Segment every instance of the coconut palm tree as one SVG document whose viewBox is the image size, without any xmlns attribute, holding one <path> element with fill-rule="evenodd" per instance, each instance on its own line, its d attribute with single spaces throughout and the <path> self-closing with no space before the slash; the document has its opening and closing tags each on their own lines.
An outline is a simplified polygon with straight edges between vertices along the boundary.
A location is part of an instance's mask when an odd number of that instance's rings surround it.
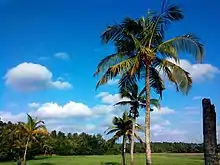
<svg viewBox="0 0 220 165">
<path fill-rule="evenodd" d="M 123 117 L 114 117 L 112 122 L 113 124 L 114 125 L 110 127 L 104 132 L 108 135 L 114 133 L 114 136 L 109 140 L 113 143 L 121 137 L 122 137 L 122 149 L 121 153 L 122 157 L 122 165 L 125 165 L 125 159 L 126 143 L 126 139 L 131 139 L 132 131 L 132 119 L 129 117 L 127 112 L 124 112 L 122 116 Z M 141 130 L 142 128 L 137 122 L 135 126 L 137 130 Z M 141 138 L 134 132 L 134 136 L 141 142 L 142 142 Z"/>
<path fill-rule="evenodd" d="M 179 6 L 172 4 L 167 4 L 164 0 L 160 12 L 153 12 L 149 10 L 146 17 L 135 20 L 131 18 L 126 18 L 119 24 L 108 27 L 101 36 L 102 41 L 105 43 L 113 42 L 116 47 L 116 53 L 108 56 L 99 62 L 95 76 L 103 72 L 102 78 L 98 81 L 97 86 L 107 83 L 109 79 L 112 79 L 117 76 L 126 74 L 138 80 L 143 78 L 145 82 L 146 108 L 145 123 L 146 160 L 146 165 L 151 165 L 150 128 L 150 86 L 154 89 L 158 90 L 157 85 L 161 83 L 160 73 L 164 74 L 171 82 L 175 84 L 177 91 L 181 91 L 182 93 L 187 94 L 192 86 L 192 80 L 189 73 L 179 66 L 179 53 L 187 53 L 193 55 L 198 62 L 202 62 L 204 51 L 203 46 L 195 35 L 189 33 L 166 40 L 165 39 L 165 33 L 170 25 L 183 19 L 183 13 Z"/>
<path fill-rule="evenodd" d="M 122 85 L 120 88 L 120 94 L 121 98 L 125 98 L 129 100 L 124 100 L 117 103 L 114 105 L 129 105 L 130 107 L 130 117 L 133 119 L 132 124 L 132 132 L 130 146 L 131 144 L 130 151 L 130 164 L 133 165 L 134 163 L 134 158 L 133 154 L 134 150 L 134 143 L 135 129 L 136 119 L 139 115 L 139 110 L 140 108 L 144 108 L 146 107 L 145 102 L 146 104 L 145 97 L 144 95 L 143 97 L 144 91 L 145 90 L 143 90 L 139 92 L 138 87 L 138 85 L 134 82 L 131 83 L 123 87 Z M 149 103 L 159 109 L 160 107 L 160 105 L 159 100 L 155 99 L 151 99 Z M 150 110 L 153 111 L 153 109 Z"/>
<path fill-rule="evenodd" d="M 40 134 L 47 135 L 48 133 L 45 126 L 43 121 L 36 118 L 35 119 L 33 118 L 28 114 L 27 115 L 27 123 L 23 123 L 23 122 L 19 124 L 21 125 L 23 129 L 20 131 L 24 131 L 25 134 L 27 134 L 25 147 L 23 161 L 23 165 L 26 165 L 26 161 L 27 151 L 29 144 L 32 140 L 36 140 L 36 135 Z"/>
</svg>

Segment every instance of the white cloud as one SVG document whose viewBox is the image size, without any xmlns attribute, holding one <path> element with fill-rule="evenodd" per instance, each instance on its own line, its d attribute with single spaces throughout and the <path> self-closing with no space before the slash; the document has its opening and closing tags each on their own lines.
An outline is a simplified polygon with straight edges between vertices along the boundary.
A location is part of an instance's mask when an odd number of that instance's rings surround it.
<svg viewBox="0 0 220 165">
<path fill-rule="evenodd" d="M 9 121 L 14 122 L 25 121 L 26 119 L 26 114 L 25 113 L 13 114 L 10 112 L 0 111 L 0 120 L 4 121 L 5 122 Z"/>
<path fill-rule="evenodd" d="M 151 118 L 151 133 L 152 141 L 156 141 L 161 142 L 168 141 L 172 142 L 177 141 L 184 141 L 186 142 L 188 140 L 186 134 L 187 136 L 187 132 L 184 130 L 182 130 L 178 129 L 178 126 L 174 125 L 162 115 L 153 115 L 152 113 Z M 144 116 L 142 116 L 138 118 L 137 122 L 141 124 L 144 124 Z M 143 140 L 144 138 L 144 133 L 142 136 Z"/>
<path fill-rule="evenodd" d="M 153 141 L 157 141 L 164 142 L 162 141 L 176 142 L 180 142 L 187 141 L 186 132 L 181 130 L 175 129 L 160 129 L 157 131 L 152 133 L 153 135 L 153 137 L 151 137 L 155 140 Z"/>
<path fill-rule="evenodd" d="M 69 55 L 67 53 L 63 52 L 58 52 L 60 53 L 57 53 L 54 55 L 55 57 L 63 60 L 67 60 L 70 59 Z"/>
<path fill-rule="evenodd" d="M 113 113 L 117 110 L 117 106 L 107 105 L 96 105 L 96 106 L 92 108 L 92 111 L 97 115 L 102 115 L 107 114 L 105 115 Z"/>
<path fill-rule="evenodd" d="M 96 98 L 101 98 L 102 102 L 108 104 L 114 104 L 120 101 L 121 99 L 120 95 L 118 94 L 110 94 L 107 92 L 102 92 L 96 96 L 98 97 Z"/>
<path fill-rule="evenodd" d="M 33 108 L 37 108 L 41 105 L 39 103 L 33 102 L 31 103 L 30 104 L 29 102 L 28 107 Z"/>
<path fill-rule="evenodd" d="M 118 102 L 124 100 L 122 101 L 129 100 L 127 98 L 123 98 L 123 100 L 120 96 L 120 94 L 110 94 L 107 92 L 103 92 L 99 93 L 97 96 L 96 94 L 96 98 L 101 98 L 102 103 L 109 104 L 116 104 Z"/>
<path fill-rule="evenodd" d="M 70 88 L 71 86 L 72 85 L 67 82 L 56 81 L 54 83 L 52 80 L 53 75 L 52 74 L 46 67 L 39 64 L 30 63 L 24 62 L 26 63 L 22 63 L 9 70 L 6 74 L 4 78 L 6 80 L 5 84 L 19 91 L 33 91 L 40 90 L 53 87 L 53 88 L 62 89 Z"/>
<path fill-rule="evenodd" d="M 189 72 L 191 76 L 194 81 L 201 81 L 214 78 L 216 74 L 219 74 L 220 72 L 220 70 L 219 69 L 215 67 L 210 64 L 191 64 L 188 60 L 182 59 L 181 59 L 179 64 L 177 65 L 179 65 L 185 70 Z M 168 59 L 173 62 L 175 61 L 173 60 L 172 60 Z"/>
<path fill-rule="evenodd" d="M 40 106 L 36 111 L 35 111 L 31 113 L 35 116 L 38 116 L 42 118 L 59 118 L 76 117 L 87 117 L 92 115 L 92 111 L 91 110 L 88 106 L 83 104 L 84 103 L 78 103 L 71 101 L 70 102 L 62 106 L 63 105 L 59 105 L 56 103 L 45 103 Z"/>
<path fill-rule="evenodd" d="M 151 131 L 161 132 L 164 128 L 162 125 L 158 124 L 155 124 L 151 126 Z"/>
<path fill-rule="evenodd" d="M 68 82 L 54 81 L 56 82 L 52 82 L 53 86 L 58 89 L 68 89 L 72 88 L 72 85 Z"/>
<path fill-rule="evenodd" d="M 120 79 L 113 79 L 115 80 L 112 79 L 108 81 L 107 85 L 113 85 L 118 84 L 119 80 Z"/>
<path fill-rule="evenodd" d="M 165 121 L 161 123 L 161 125 L 166 126 L 172 125 L 171 124 L 169 120 L 165 120 Z"/>
<path fill-rule="evenodd" d="M 194 100 L 200 100 L 205 97 L 199 96 L 195 96 L 191 99 Z"/>
<path fill-rule="evenodd" d="M 184 114 L 187 115 L 199 115 L 201 112 L 200 108 L 195 106 L 188 106 L 184 108 Z"/>
<path fill-rule="evenodd" d="M 160 111 L 159 109 L 158 111 L 155 107 L 154 110 L 152 113 L 152 115 L 165 115 L 175 113 L 175 110 L 173 109 L 168 108 L 170 107 L 161 107 Z"/>
</svg>

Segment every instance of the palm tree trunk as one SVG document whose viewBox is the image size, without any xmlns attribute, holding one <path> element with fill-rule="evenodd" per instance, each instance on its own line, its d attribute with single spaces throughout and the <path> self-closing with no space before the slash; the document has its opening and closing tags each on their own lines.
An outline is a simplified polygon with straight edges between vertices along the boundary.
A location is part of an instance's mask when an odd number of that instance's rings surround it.
<svg viewBox="0 0 220 165">
<path fill-rule="evenodd" d="M 151 156 L 151 152 L 150 135 L 150 67 L 148 63 L 146 65 L 146 83 L 145 81 L 146 85 L 146 107 L 145 124 L 145 137 L 146 153 L 146 165 L 152 165 Z"/>
<path fill-rule="evenodd" d="M 23 165 L 26 165 L 26 158 L 28 146 L 29 142 L 29 138 L 28 137 L 27 142 L 25 146 L 25 148 L 23 160 Z"/>
<path fill-rule="evenodd" d="M 134 165 L 134 142 L 135 128 L 136 118 L 135 115 L 133 120 L 132 127 L 132 132 L 131 141 L 130 148 L 131 146 L 130 151 L 130 165 Z"/>
<path fill-rule="evenodd" d="M 125 135 L 123 135 L 122 148 L 122 154 L 121 152 L 122 156 L 122 165 L 125 165 L 125 157 L 126 143 L 126 139 Z"/>
</svg>

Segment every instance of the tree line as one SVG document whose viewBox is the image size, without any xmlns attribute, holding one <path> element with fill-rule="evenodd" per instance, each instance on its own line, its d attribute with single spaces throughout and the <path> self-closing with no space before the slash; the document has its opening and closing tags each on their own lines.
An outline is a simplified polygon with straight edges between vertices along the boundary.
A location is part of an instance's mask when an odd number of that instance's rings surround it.
<svg viewBox="0 0 220 165">
<path fill-rule="evenodd" d="M 69 133 L 65 134 L 64 132 L 54 130 L 47 135 L 37 134 L 35 138 L 28 147 L 27 155 L 27 159 L 32 159 L 38 155 L 45 155 L 50 156 L 54 154 L 59 155 L 111 155 L 115 154 L 116 155 L 121 153 L 121 144 L 117 143 L 113 144 L 110 140 L 105 140 L 102 135 L 98 134 L 96 135 L 92 135 L 85 133 Z M 18 134 L 17 130 L 21 129 L 21 122 L 16 123 L 0 121 L 0 161 L 10 161 L 19 159 L 19 156 L 22 157 L 25 151 L 25 147 L 27 135 L 24 133 Z M 161 142 L 151 142 L 152 148 L 152 152 L 157 153 L 163 153 L 167 152 L 174 153 L 203 153 L 203 144 L 187 143 L 181 143 L 173 142 L 175 143 Z M 145 146 L 141 143 L 137 142 L 134 146 L 134 153 L 145 153 Z M 126 152 L 129 153 L 130 149 L 130 144 L 127 144 Z M 220 153 L 220 145 L 218 145 L 218 150 Z"/>
</svg>

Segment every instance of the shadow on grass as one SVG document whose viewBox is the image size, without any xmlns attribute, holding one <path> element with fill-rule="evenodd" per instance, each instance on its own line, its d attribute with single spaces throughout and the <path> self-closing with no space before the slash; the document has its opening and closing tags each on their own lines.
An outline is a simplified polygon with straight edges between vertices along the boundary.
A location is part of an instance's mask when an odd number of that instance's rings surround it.
<svg viewBox="0 0 220 165">
<path fill-rule="evenodd" d="M 120 163 L 114 162 L 104 162 L 106 163 L 102 163 L 102 165 L 122 165 Z"/>
</svg>

